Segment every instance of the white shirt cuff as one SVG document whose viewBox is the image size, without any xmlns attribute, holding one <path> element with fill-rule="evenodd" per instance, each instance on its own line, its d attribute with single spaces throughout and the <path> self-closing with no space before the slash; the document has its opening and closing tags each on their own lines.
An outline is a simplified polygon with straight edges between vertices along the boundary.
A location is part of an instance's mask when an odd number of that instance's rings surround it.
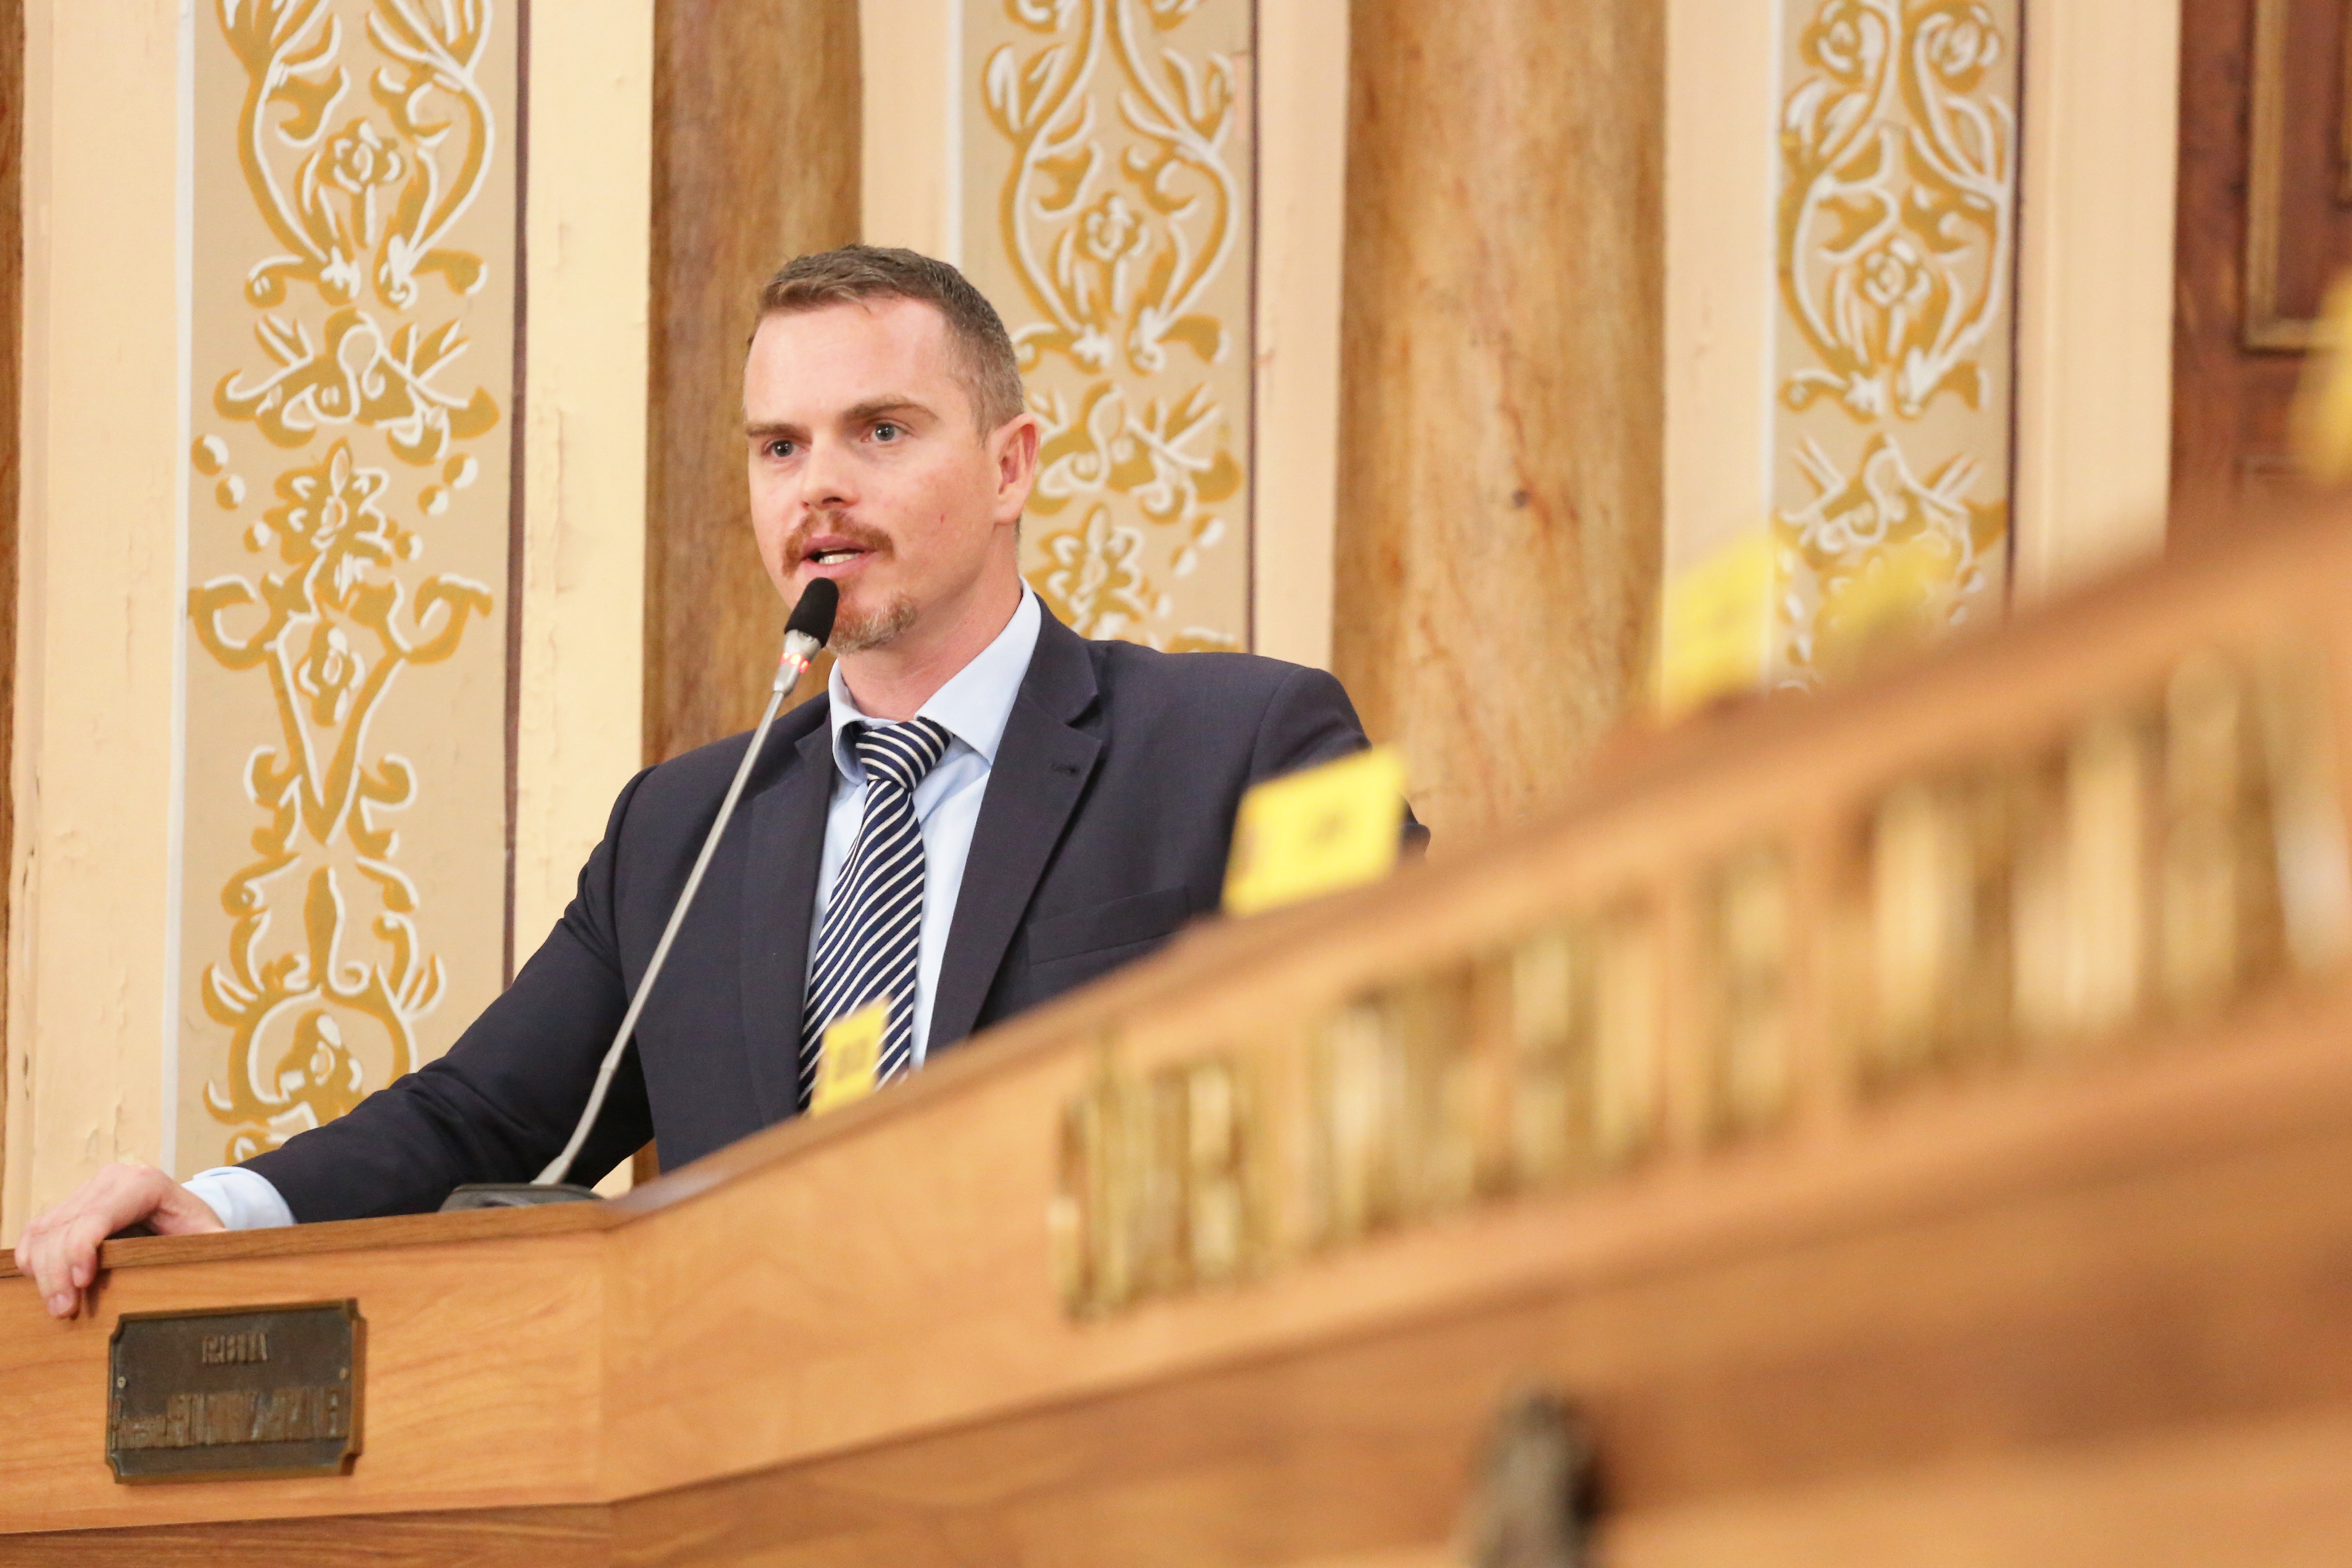
<svg viewBox="0 0 2352 1568">
<path fill-rule="evenodd" d="M 280 1194 L 268 1179 L 248 1169 L 234 1166 L 207 1169 L 192 1177 L 183 1184 L 213 1209 L 227 1229 L 235 1231 L 289 1226 L 297 1223 Z"/>
</svg>

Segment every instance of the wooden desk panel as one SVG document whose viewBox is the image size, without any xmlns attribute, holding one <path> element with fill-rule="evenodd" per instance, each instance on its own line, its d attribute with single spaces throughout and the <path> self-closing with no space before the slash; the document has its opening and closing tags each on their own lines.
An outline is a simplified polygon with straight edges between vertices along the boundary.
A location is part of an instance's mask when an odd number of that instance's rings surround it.
<svg viewBox="0 0 2352 1568">
<path fill-rule="evenodd" d="M 1809 1560 L 1927 1563 L 1956 1542 L 2000 1543 L 2002 1561 L 2073 1562 L 2068 1542 L 2135 1484 L 2163 1487 L 2159 1517 L 2258 1522 L 2285 1488 L 2313 1529 L 2352 1510 L 2320 1510 L 2313 1445 L 2352 1430 L 2352 1324 L 2340 1263 L 2352 1248 L 2352 1085 L 2339 1065 L 2330 1088 L 2304 1079 L 2263 1114 L 2231 1116 L 2224 1082 L 2178 1083 L 2170 1105 L 2144 1104 L 2146 1132 L 2200 1102 L 2221 1109 L 2222 1134 L 2152 1163 L 2053 1122 L 2006 1146 L 1979 1147 L 1978 1182 L 1956 1183 L 1932 1127 L 1912 1168 L 1883 1167 L 1874 1194 L 1816 1194 L 1814 1234 L 1791 1234 L 1790 1189 L 1772 1182 L 1746 1218 L 1718 1213 L 1712 1234 L 1664 1203 L 1574 1260 L 1536 1259 L 1538 1280 L 1425 1303 L 1379 1328 L 1318 1333 L 1203 1365 L 1179 1352 L 1160 1377 L 614 1506 L 617 1560 L 647 1566 L 1002 1561 L 1047 1568 L 1098 1563 L 1112 1541 L 1123 1568 L 1408 1560 L 1444 1542 L 1464 1508 L 1483 1434 L 1505 1394 L 1528 1381 L 1563 1388 L 1596 1418 L 1624 1563 L 1696 1564 L 1752 1560 L 1727 1548 L 1751 1531 L 1776 1564 L 1849 1531 L 1869 1531 L 1873 1552 Z M 1431 1279 L 1472 1251 L 1504 1252 L 1528 1237 L 1484 1225 L 1363 1262 Z M 1267 1289 L 1296 1311 L 1302 1297 L 1362 1293 L 1340 1268 Z M 1150 1331 L 1190 1346 L 1200 1318 L 1234 1303 L 1192 1302 L 1167 1307 Z M 1916 1506 L 1954 1533 L 1895 1542 L 1896 1521 Z M 2252 1561 L 2150 1549 L 2145 1564 Z M 2079 1477 L 2089 1500 L 2034 1516 L 2066 1483 Z M 2249 1469 L 2255 1449 L 2293 1462 L 2278 1472 Z"/>
<path fill-rule="evenodd" d="M 7 1536 L 0 1543 L 0 1559 L 14 1568 L 251 1568 L 258 1563 L 295 1568 L 316 1563 L 362 1563 L 371 1568 L 605 1568 L 614 1563 L 611 1511 L 602 1504 L 530 1509 L 462 1510 L 404 1514 L 247 1520 L 223 1523 L 172 1525 Z"/>
<path fill-rule="evenodd" d="M 97 1311 L 62 1325 L 47 1318 L 27 1279 L 0 1281 L 0 1386 L 7 1390 L 8 1420 L 0 1423 L 0 1529 L 27 1531 L 341 1513 L 583 1501 L 598 1498 L 603 1280 L 595 1232 L 112 1269 L 97 1295 Z M 128 1487 L 115 1482 L 103 1457 L 109 1338 L 121 1313 L 333 1299 L 356 1297 L 367 1327 L 362 1454 L 352 1476 Z"/>
</svg>

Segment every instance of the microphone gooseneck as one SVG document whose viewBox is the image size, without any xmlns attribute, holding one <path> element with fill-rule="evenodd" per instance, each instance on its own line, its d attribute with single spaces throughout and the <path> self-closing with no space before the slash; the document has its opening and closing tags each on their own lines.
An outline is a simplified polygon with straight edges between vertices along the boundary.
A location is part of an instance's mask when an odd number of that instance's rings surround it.
<svg viewBox="0 0 2352 1568">
<path fill-rule="evenodd" d="M 783 699 L 831 636 L 838 610 L 839 590 L 833 579 L 817 577 L 803 590 L 788 620 L 782 653 L 767 704 L 644 973 L 629 1001 L 625 1016 L 602 1061 L 589 1100 L 562 1152 L 530 1184 L 541 1187 L 562 1185 L 600 1114 L 619 1062 L 716 848 L 727 826 Z"/>
</svg>

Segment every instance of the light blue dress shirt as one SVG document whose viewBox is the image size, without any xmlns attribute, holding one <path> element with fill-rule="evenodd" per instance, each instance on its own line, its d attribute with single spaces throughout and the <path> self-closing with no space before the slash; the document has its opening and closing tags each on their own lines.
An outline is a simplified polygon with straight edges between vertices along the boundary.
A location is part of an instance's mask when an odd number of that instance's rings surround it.
<svg viewBox="0 0 2352 1568">
<path fill-rule="evenodd" d="M 1035 647 L 1043 613 L 1034 594 L 1024 590 L 1014 614 L 996 638 L 924 703 L 917 714 L 939 722 L 951 737 L 940 761 L 917 787 L 913 802 L 925 847 L 926 888 L 919 938 L 913 1035 L 915 1066 L 925 1061 L 933 1000 L 970 847 L 997 750 Z M 849 723 L 866 721 L 836 662 L 828 687 L 835 773 L 809 938 L 812 960 L 824 915 L 864 818 L 866 774 L 844 734 Z M 202 1171 L 184 1184 L 234 1230 L 291 1225 L 294 1217 L 274 1185 L 252 1169 L 232 1166 Z"/>
</svg>

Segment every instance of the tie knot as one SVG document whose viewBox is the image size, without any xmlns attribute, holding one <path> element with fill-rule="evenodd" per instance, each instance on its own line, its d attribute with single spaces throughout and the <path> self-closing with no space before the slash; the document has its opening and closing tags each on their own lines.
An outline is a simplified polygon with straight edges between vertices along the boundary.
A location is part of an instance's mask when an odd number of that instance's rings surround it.
<svg viewBox="0 0 2352 1568">
<path fill-rule="evenodd" d="M 856 728 L 852 744 L 864 768 L 910 794 L 944 754 L 950 737 L 945 728 L 935 721 L 919 718 L 898 723 L 867 723 Z"/>
</svg>

